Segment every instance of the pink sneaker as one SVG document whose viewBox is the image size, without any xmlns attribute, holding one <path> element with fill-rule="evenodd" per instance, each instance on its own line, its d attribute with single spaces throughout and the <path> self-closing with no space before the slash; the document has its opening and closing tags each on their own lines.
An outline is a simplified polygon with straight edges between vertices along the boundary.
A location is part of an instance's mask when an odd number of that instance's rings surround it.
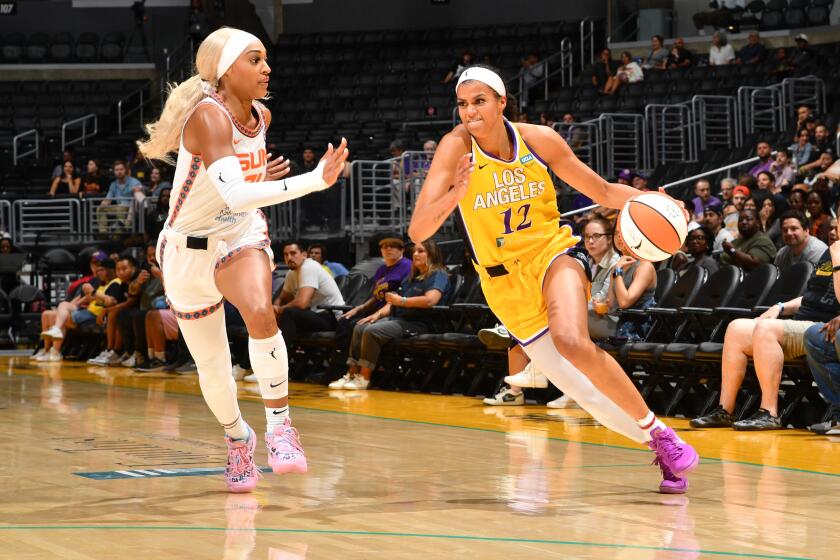
<svg viewBox="0 0 840 560">
<path fill-rule="evenodd" d="M 307 464 L 302 447 L 300 443 L 298 431 L 291 424 L 291 420 L 287 418 L 283 426 L 276 427 L 273 433 L 266 433 L 265 438 L 268 454 L 268 461 L 274 473 L 279 474 L 292 472 L 307 473 Z"/>
<path fill-rule="evenodd" d="M 235 493 L 244 493 L 253 491 L 260 476 L 260 471 L 253 458 L 256 445 L 256 434 L 249 426 L 249 437 L 247 441 L 233 440 L 225 435 L 225 441 L 228 448 L 228 456 L 226 469 L 224 474 L 228 490 Z"/>
<path fill-rule="evenodd" d="M 688 479 L 674 475 L 672 471 L 666 466 L 662 462 L 659 457 L 656 457 L 652 463 L 659 466 L 662 474 L 663 479 L 659 486 L 659 493 L 666 494 L 684 494 L 688 488 Z"/>
<path fill-rule="evenodd" d="M 693 447 L 679 439 L 674 431 L 670 428 L 661 429 L 657 428 L 651 432 L 652 439 L 648 444 L 649 448 L 656 452 L 656 459 L 662 468 L 667 468 L 674 476 L 678 477 L 695 469 L 699 462 L 699 456 Z"/>
</svg>

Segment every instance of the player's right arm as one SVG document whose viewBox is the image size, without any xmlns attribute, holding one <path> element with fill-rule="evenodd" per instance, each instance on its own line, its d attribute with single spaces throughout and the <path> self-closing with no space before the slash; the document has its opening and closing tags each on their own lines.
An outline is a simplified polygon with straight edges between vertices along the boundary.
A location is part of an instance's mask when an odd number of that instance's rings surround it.
<svg viewBox="0 0 840 560">
<path fill-rule="evenodd" d="M 466 194 L 468 181 L 473 169 L 471 158 L 469 135 L 460 126 L 443 137 L 436 151 L 430 168 L 414 208 L 408 230 L 409 237 L 416 243 L 424 241 L 432 237 Z"/>
</svg>

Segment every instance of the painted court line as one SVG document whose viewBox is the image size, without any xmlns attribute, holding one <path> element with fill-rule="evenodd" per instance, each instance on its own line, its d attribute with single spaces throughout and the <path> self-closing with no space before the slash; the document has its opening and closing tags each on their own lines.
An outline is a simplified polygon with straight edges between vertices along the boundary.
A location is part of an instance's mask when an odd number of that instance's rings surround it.
<svg viewBox="0 0 840 560">
<path fill-rule="evenodd" d="M 812 557 L 805 557 L 697 549 L 593 542 L 585 541 L 571 541 L 507 537 L 487 537 L 475 535 L 462 535 L 388 532 L 382 531 L 360 531 L 336 530 L 259 528 L 251 529 L 230 529 L 223 527 L 177 526 L 138 526 L 128 525 L 124 526 L 70 525 L 37 526 L 29 525 L 18 525 L 14 526 L 0 526 L 0 531 L 9 530 L 94 530 L 117 531 L 121 530 L 132 531 L 185 531 L 190 532 L 199 531 L 212 532 L 255 531 L 261 533 L 305 534 L 372 537 L 418 538 L 528 544 L 541 544 L 561 546 L 574 546 L 594 548 L 679 552 L 714 556 L 752 558 L 775 560 L 816 560 Z"/>
<path fill-rule="evenodd" d="M 194 468 L 174 469 L 170 470 L 164 469 L 142 470 L 124 470 L 89 472 L 75 472 L 74 475 L 94 480 L 111 480 L 133 478 L 162 478 L 218 475 L 224 472 L 224 467 L 203 467 L 201 468 Z M 260 470 L 265 473 L 271 472 L 271 467 L 261 467 Z"/>
</svg>

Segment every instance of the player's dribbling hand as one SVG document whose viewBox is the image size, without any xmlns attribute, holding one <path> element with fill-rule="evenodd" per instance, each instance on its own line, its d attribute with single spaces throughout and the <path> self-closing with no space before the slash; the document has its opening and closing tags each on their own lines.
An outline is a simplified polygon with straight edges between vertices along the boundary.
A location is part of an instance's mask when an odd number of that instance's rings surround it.
<svg viewBox="0 0 840 560">
<path fill-rule="evenodd" d="M 682 211 L 687 223 L 691 221 L 691 216 L 688 210 L 686 209 L 684 201 L 677 199 L 672 197 L 666 193 L 663 187 L 658 188 L 658 192 L 666 196 L 672 200 Z"/>
<path fill-rule="evenodd" d="M 349 151 L 347 148 L 347 141 L 343 137 L 338 147 L 333 147 L 332 143 L 328 144 L 328 148 L 321 160 L 326 162 L 323 171 L 323 179 L 328 185 L 332 185 L 339 177 L 349 155 Z"/>
<path fill-rule="evenodd" d="M 459 160 L 456 168 L 455 177 L 453 188 L 459 201 L 466 195 L 467 187 L 470 177 L 474 170 L 474 165 L 471 152 L 462 156 Z"/>
<path fill-rule="evenodd" d="M 271 157 L 272 153 L 268 153 L 268 163 L 266 169 L 266 181 L 274 181 L 280 179 L 285 176 L 290 172 L 290 160 L 286 159 L 281 155 L 272 160 Z"/>
</svg>

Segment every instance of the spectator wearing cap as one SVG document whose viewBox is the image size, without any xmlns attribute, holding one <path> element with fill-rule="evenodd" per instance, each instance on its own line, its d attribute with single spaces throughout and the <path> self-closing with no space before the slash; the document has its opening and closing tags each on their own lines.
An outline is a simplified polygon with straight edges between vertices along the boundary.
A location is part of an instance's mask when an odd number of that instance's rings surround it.
<svg viewBox="0 0 840 560">
<path fill-rule="evenodd" d="M 790 63 L 795 69 L 804 67 L 816 61 L 816 54 L 809 44 L 809 39 L 807 35 L 802 32 L 795 37 L 796 49 L 792 54 L 790 58 Z"/>
<path fill-rule="evenodd" d="M 692 199 L 693 209 L 693 216 L 696 221 L 702 221 L 706 207 L 713 206 L 722 207 L 722 201 L 711 194 L 711 185 L 707 179 L 701 179 L 696 182 L 694 192 L 696 196 Z"/>
<path fill-rule="evenodd" d="M 734 62 L 736 64 L 748 64 L 752 65 L 762 63 L 766 57 L 767 53 L 766 47 L 760 41 L 760 36 L 758 31 L 753 31 L 749 34 L 747 44 L 742 47 L 737 53 Z"/>
<path fill-rule="evenodd" d="M 809 262 L 816 268 L 821 257 L 829 247 L 817 237 L 810 235 L 809 229 L 809 221 L 802 212 L 795 210 L 789 210 L 780 217 L 782 239 L 784 245 L 777 253 L 774 263 L 781 272 L 793 265 L 802 262 Z"/>
<path fill-rule="evenodd" d="M 324 245 L 319 243 L 310 244 L 307 250 L 307 253 L 309 257 L 317 262 L 335 278 L 348 275 L 349 271 L 343 264 L 326 260 L 326 249 Z"/>
<path fill-rule="evenodd" d="M 756 144 L 756 155 L 759 159 L 758 163 L 750 169 L 749 173 L 752 177 L 756 178 L 760 172 L 769 170 L 773 162 L 772 151 L 770 144 L 766 141 L 762 140 Z"/>
<path fill-rule="evenodd" d="M 641 172 L 636 172 L 632 180 L 632 186 L 638 190 L 643 191 L 648 191 L 652 190 L 648 185 L 648 179 L 646 175 Z"/>
<path fill-rule="evenodd" d="M 729 230 L 724 227 L 723 222 L 723 213 L 721 207 L 717 206 L 709 206 L 704 209 L 703 220 L 703 225 L 713 234 L 713 243 L 711 251 L 713 255 L 720 255 L 723 250 L 723 242 L 726 241 L 730 242 L 734 241 L 735 237 Z"/>
<path fill-rule="evenodd" d="M 739 237 L 732 242 L 723 242 L 722 246 L 724 251 L 719 260 L 721 265 L 735 264 L 747 272 L 751 271 L 759 265 L 773 262 L 777 253 L 776 247 L 768 235 L 760 230 L 760 223 L 757 211 L 745 209 L 739 212 L 738 227 Z"/>
<path fill-rule="evenodd" d="M 733 189 L 732 204 L 724 210 L 724 226 L 732 233 L 734 237 L 738 238 L 738 231 L 739 213 L 743 210 L 745 201 L 750 197 L 750 189 L 744 185 L 738 185 Z"/>
<path fill-rule="evenodd" d="M 633 180 L 636 174 L 633 170 L 625 168 L 620 171 L 615 182 L 626 185 L 631 186 L 633 185 Z"/>
<path fill-rule="evenodd" d="M 722 65 L 730 65 L 735 58 L 734 48 L 730 45 L 724 32 L 716 31 L 712 36 L 711 41 L 712 45 L 709 52 L 709 65 L 713 66 Z"/>
</svg>

